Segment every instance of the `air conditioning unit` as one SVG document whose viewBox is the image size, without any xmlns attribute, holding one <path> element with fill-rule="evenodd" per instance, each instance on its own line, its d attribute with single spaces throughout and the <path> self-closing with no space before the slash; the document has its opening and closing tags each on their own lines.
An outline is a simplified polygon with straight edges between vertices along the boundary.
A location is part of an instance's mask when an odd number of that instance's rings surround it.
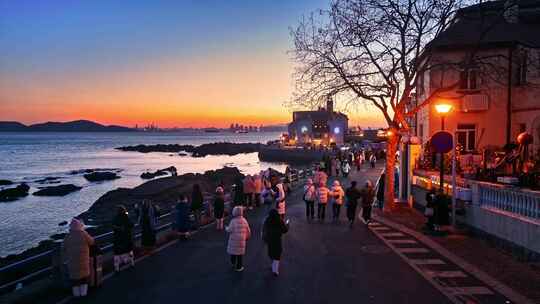
<svg viewBox="0 0 540 304">
<path fill-rule="evenodd" d="M 484 94 L 473 94 L 471 95 L 465 95 L 462 101 L 461 108 L 462 112 L 468 112 L 487 111 L 489 108 L 489 103 L 488 96 Z"/>
</svg>

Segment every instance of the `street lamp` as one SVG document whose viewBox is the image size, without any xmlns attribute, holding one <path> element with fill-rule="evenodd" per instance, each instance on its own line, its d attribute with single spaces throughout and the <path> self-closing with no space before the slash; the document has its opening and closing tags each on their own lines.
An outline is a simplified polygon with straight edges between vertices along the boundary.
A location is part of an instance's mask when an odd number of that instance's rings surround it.
<svg viewBox="0 0 540 304">
<path fill-rule="evenodd" d="M 441 130 L 444 131 L 445 129 L 445 116 L 452 110 L 452 106 L 451 104 L 447 104 L 441 103 L 442 104 L 437 104 L 435 105 L 435 109 L 437 112 L 441 117 Z M 440 188 L 444 193 L 444 153 L 440 153 Z"/>
</svg>

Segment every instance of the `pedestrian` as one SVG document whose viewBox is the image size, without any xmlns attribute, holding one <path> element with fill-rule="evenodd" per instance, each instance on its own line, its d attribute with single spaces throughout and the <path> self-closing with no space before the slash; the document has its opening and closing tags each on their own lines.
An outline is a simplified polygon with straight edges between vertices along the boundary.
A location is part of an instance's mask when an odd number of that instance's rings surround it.
<svg viewBox="0 0 540 304">
<path fill-rule="evenodd" d="M 350 162 L 345 161 L 342 166 L 342 172 L 344 177 L 347 178 L 351 169 L 351 167 L 349 163 Z"/>
<path fill-rule="evenodd" d="M 263 229 L 263 241 L 267 244 L 268 250 L 268 255 L 272 262 L 271 267 L 272 271 L 275 276 L 279 276 L 279 266 L 283 249 L 282 244 L 282 235 L 288 232 L 288 226 L 278 214 L 277 210 L 272 209 L 267 217 L 264 222 Z"/>
<path fill-rule="evenodd" d="M 378 204 L 379 209 L 381 209 L 382 210 L 384 206 L 385 186 L 385 182 L 386 176 L 384 172 L 383 172 L 380 177 L 379 180 L 377 187 L 377 192 L 376 196 Z"/>
<path fill-rule="evenodd" d="M 432 188 L 427 194 L 426 192 L 426 204 L 425 208 L 424 213 L 427 219 L 426 224 L 426 228 L 430 231 L 435 231 L 436 229 L 436 223 L 434 215 L 435 215 L 435 196 L 436 198 L 435 192 Z"/>
<path fill-rule="evenodd" d="M 331 192 L 332 201 L 333 215 L 333 219 L 336 223 L 339 219 L 341 207 L 343 204 L 344 197 L 345 193 L 338 180 L 335 180 L 332 187 Z"/>
<path fill-rule="evenodd" d="M 244 203 L 250 210 L 253 209 L 253 200 L 254 190 L 255 186 L 252 178 L 249 174 L 244 178 L 243 182 L 244 198 Z"/>
<path fill-rule="evenodd" d="M 84 229 L 84 224 L 80 221 L 74 218 L 71 222 L 69 231 L 64 239 L 62 247 L 63 260 L 67 261 L 67 267 L 72 286 L 72 292 L 74 297 L 84 297 L 87 295 L 88 285 L 90 274 L 90 247 L 94 245 L 95 241 Z"/>
<path fill-rule="evenodd" d="M 304 190 L 303 199 L 306 205 L 306 217 L 309 221 L 310 219 L 314 219 L 314 208 L 315 200 L 316 196 L 315 191 L 316 190 L 314 185 L 312 179 L 308 179 L 305 186 L 304 185 Z"/>
<path fill-rule="evenodd" d="M 372 182 L 369 180 L 367 180 L 365 186 L 361 191 L 362 207 L 362 217 L 367 226 L 371 221 L 371 212 L 374 196 L 375 198 L 375 192 L 373 188 Z"/>
<path fill-rule="evenodd" d="M 246 243 L 251 235 L 251 231 L 249 225 L 247 221 L 243 215 L 244 208 L 240 206 L 237 206 L 233 208 L 232 214 L 233 218 L 229 224 L 226 228 L 226 230 L 229 234 L 228 244 L 227 251 L 231 258 L 231 263 L 234 270 L 240 272 L 244 270 L 243 263 L 243 257 L 246 251 Z"/>
<path fill-rule="evenodd" d="M 335 158 L 335 157 L 331 159 L 331 167 L 329 171 L 330 171 L 330 172 L 329 176 L 330 175 L 334 172 L 338 172 L 334 170 L 339 167 L 338 166 L 337 162 L 337 158 Z"/>
<path fill-rule="evenodd" d="M 339 158 L 336 158 L 335 161 L 335 169 L 336 177 L 339 177 L 340 174 L 339 174 L 341 170 L 341 165 L 342 163 Z"/>
<path fill-rule="evenodd" d="M 261 203 L 261 195 L 263 188 L 263 183 L 261 175 L 257 175 L 259 174 L 255 175 L 253 179 L 254 181 L 254 202 L 256 207 L 259 207 Z"/>
<path fill-rule="evenodd" d="M 133 239 L 133 224 L 129 218 L 128 212 L 124 206 L 120 205 L 117 208 L 117 212 L 112 222 L 113 234 L 114 271 L 119 272 L 121 264 L 129 264 L 132 268 L 134 265 L 134 257 L 133 250 L 134 246 Z"/>
<path fill-rule="evenodd" d="M 154 206 L 150 200 L 144 200 L 140 207 L 138 223 L 142 228 L 141 244 L 146 252 L 153 250 L 156 243 L 156 233 L 155 229 L 157 225 L 157 220 L 156 211 Z"/>
<path fill-rule="evenodd" d="M 356 211 L 358 203 L 358 199 L 362 196 L 360 192 L 357 188 L 357 183 L 356 181 L 352 181 L 350 187 L 345 191 L 345 195 L 347 200 L 347 218 L 348 218 L 351 229 L 353 225 L 356 217 Z"/>
<path fill-rule="evenodd" d="M 219 230 L 223 230 L 224 228 L 224 209 L 225 205 L 224 194 L 224 189 L 221 187 L 217 187 L 215 192 L 215 196 L 213 208 L 214 212 L 214 216 L 216 220 L 216 229 Z"/>
<path fill-rule="evenodd" d="M 276 204 L 276 208 L 281 218 L 283 219 L 285 218 L 286 208 L 286 200 L 285 202 L 286 195 L 283 183 L 278 179 L 277 183 L 274 190 L 276 194 L 275 202 Z"/>
<path fill-rule="evenodd" d="M 361 166 L 362 162 L 361 155 L 360 153 L 357 153 L 357 156 L 355 158 L 355 162 L 357 171 L 360 171 L 361 170 Z"/>
<path fill-rule="evenodd" d="M 199 229 L 199 227 L 201 224 L 201 220 L 202 212 L 204 205 L 204 198 L 199 184 L 194 184 L 192 189 L 191 204 L 191 211 L 193 212 L 195 219 L 195 229 Z"/>
<path fill-rule="evenodd" d="M 262 192 L 261 195 L 263 202 L 264 205 L 268 208 L 272 207 L 273 203 L 275 200 L 275 193 L 272 189 L 272 186 L 270 182 L 268 182 L 265 184 L 265 188 Z"/>
<path fill-rule="evenodd" d="M 243 181 L 241 177 L 237 177 L 233 186 L 234 197 L 233 202 L 233 206 L 243 206 L 245 202 L 245 199 L 243 187 Z"/>
<path fill-rule="evenodd" d="M 188 239 L 190 236 L 191 223 L 190 220 L 191 207 L 189 206 L 187 196 L 181 193 L 175 206 L 176 230 L 181 239 Z"/>
<path fill-rule="evenodd" d="M 320 221 L 324 221 L 325 219 L 325 214 L 326 208 L 330 194 L 330 190 L 327 188 L 325 183 L 320 183 L 319 186 L 316 191 L 316 197 L 318 205 L 317 214 L 317 216 Z"/>
<path fill-rule="evenodd" d="M 369 160 L 370 162 L 371 168 L 375 168 L 376 163 L 377 159 L 375 155 L 375 153 L 372 153 Z"/>
</svg>

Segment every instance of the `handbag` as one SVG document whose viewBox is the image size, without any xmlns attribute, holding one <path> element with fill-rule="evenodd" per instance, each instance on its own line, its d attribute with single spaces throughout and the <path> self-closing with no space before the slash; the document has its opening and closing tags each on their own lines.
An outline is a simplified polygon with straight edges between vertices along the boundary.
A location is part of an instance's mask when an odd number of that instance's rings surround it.
<svg viewBox="0 0 540 304">
<path fill-rule="evenodd" d="M 426 217 L 430 217 L 434 215 L 434 209 L 430 207 L 428 207 L 430 208 L 426 207 L 424 213 L 424 214 Z"/>
</svg>

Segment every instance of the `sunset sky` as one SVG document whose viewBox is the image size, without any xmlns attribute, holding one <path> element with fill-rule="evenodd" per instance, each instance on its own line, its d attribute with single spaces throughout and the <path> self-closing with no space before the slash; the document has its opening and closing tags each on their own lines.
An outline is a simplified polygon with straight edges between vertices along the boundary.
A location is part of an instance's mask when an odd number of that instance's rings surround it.
<svg viewBox="0 0 540 304">
<path fill-rule="evenodd" d="M 226 126 L 234 122 L 246 124 L 271 124 L 288 122 L 292 117 L 282 103 L 291 98 L 293 65 L 287 52 L 292 48 L 288 27 L 294 26 L 303 15 L 328 6 L 328 0 L 244 0 L 94 1 L 57 0 L 53 1 L 0 0 L 0 120 L 14 120 L 29 124 L 37 122 L 88 119 L 102 123 L 128 125 L 155 123 L 162 127 L 187 127 Z M 361 111 L 351 112 L 352 124 L 366 126 L 382 126 L 382 121 L 375 111 L 366 111 L 362 106 Z"/>
</svg>

